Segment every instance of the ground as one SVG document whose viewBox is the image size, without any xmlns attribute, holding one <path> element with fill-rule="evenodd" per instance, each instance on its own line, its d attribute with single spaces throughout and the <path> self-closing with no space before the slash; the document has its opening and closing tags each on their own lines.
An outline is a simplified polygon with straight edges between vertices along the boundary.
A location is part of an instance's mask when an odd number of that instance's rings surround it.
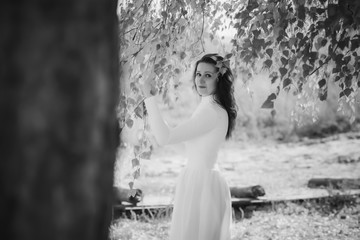
<svg viewBox="0 0 360 240">
<path fill-rule="evenodd" d="M 323 189 L 308 189 L 307 184 L 309 179 L 317 177 L 344 178 L 360 178 L 360 132 L 351 132 L 320 139 L 303 139 L 299 141 L 289 143 L 269 141 L 229 142 L 225 143 L 218 155 L 220 169 L 230 186 L 244 187 L 254 185 L 260 185 L 264 187 L 266 194 L 265 198 L 273 199 L 286 197 L 308 195 L 320 195 L 328 193 Z M 183 149 L 181 145 L 176 146 L 156 147 L 150 160 L 141 160 L 141 178 L 135 182 L 135 187 L 143 190 L 144 194 L 143 204 L 168 204 L 172 202 L 177 176 L 186 162 L 185 156 L 182 155 Z M 126 185 L 129 179 L 119 176 L 124 172 L 116 171 L 115 185 Z M 129 158 L 125 150 L 120 156 L 125 159 Z M 125 171 L 127 163 L 121 168 Z"/>
<path fill-rule="evenodd" d="M 326 138 L 318 139 L 304 139 L 291 143 L 268 141 L 229 142 L 225 144 L 219 154 L 219 165 L 230 186 L 247 186 L 259 184 L 265 188 L 266 194 L 265 198 L 279 199 L 288 197 L 317 196 L 330 193 L 324 189 L 311 189 L 307 188 L 308 179 L 316 177 L 347 178 L 360 178 L 360 131 L 334 135 Z M 235 218 L 231 228 L 231 240 L 301 240 L 316 239 L 337 240 L 341 239 L 352 240 L 360 239 L 360 197 L 356 197 L 351 206 L 345 207 L 338 211 L 333 203 L 345 203 L 344 199 L 334 198 L 321 202 L 306 201 L 301 204 L 287 202 L 259 209 L 247 218 Z M 185 159 L 182 155 L 183 149 L 179 146 L 157 147 L 151 159 L 142 161 L 141 178 L 135 183 L 135 187 L 141 188 L 145 193 L 143 204 L 171 204 L 178 173 L 185 164 Z M 133 219 L 116 219 L 110 229 L 110 240 L 142 240 L 163 240 L 168 239 L 171 215 L 156 219 L 144 215 Z M 126 183 L 126 178 L 121 178 L 118 169 L 115 178 L 117 185 L 121 179 Z M 120 156 L 128 157 L 126 151 Z M 123 169 L 127 166 L 125 162 Z"/>
</svg>

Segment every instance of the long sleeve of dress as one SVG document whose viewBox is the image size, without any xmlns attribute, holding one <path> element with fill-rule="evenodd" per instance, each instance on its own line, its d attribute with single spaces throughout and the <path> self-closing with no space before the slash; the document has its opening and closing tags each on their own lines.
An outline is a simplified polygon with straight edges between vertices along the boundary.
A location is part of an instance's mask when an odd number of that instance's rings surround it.
<svg viewBox="0 0 360 240">
<path fill-rule="evenodd" d="M 157 141 L 159 145 L 172 144 L 182 142 L 202 135 L 212 130 L 216 126 L 218 119 L 218 115 L 215 109 L 210 105 L 200 105 L 194 113 L 190 119 L 179 125 L 174 128 L 170 128 L 163 119 L 157 105 L 155 97 L 152 97 L 145 99 L 145 102 L 148 114 L 148 118 L 151 130 Z"/>
</svg>

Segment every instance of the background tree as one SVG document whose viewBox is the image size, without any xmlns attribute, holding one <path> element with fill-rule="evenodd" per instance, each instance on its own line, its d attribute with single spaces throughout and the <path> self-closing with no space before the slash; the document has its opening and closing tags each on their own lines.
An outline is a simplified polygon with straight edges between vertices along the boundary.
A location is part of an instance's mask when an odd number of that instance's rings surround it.
<svg viewBox="0 0 360 240">
<path fill-rule="evenodd" d="M 1 239 L 23 239 L 107 239 L 111 218 L 113 171 L 117 143 L 116 128 L 117 124 L 115 111 L 118 95 L 118 21 L 116 15 L 116 2 L 90 0 L 49 2 L 49 1 L 31 0 L 27 1 L 5 1 L 0 9 L 2 36 L 0 42 L 0 77 L 1 159 L 0 173 L 1 181 L 0 209 Z"/>
<path fill-rule="evenodd" d="M 338 99 L 339 110 L 349 108 L 351 112 L 351 121 L 355 121 L 356 97 L 360 84 L 359 76 L 360 68 L 360 1 L 342 0 L 249 0 L 243 1 L 191 0 L 150 0 L 142 1 L 120 0 L 118 8 L 120 19 L 120 44 L 125 49 L 120 56 L 124 79 L 118 113 L 120 120 L 121 129 L 139 128 L 130 142 L 134 150 L 132 161 L 133 170 L 132 179 L 136 179 L 140 174 L 140 158 L 149 158 L 152 148 L 144 135 L 145 124 L 138 123 L 143 117 L 142 96 L 139 90 L 139 84 L 144 81 L 154 81 L 154 92 L 158 91 L 165 102 L 170 104 L 177 99 L 177 87 L 181 84 L 178 77 L 191 67 L 192 63 L 205 51 L 205 44 L 210 43 L 217 46 L 209 50 L 222 54 L 231 59 L 232 67 L 236 76 L 243 76 L 244 85 L 257 73 L 266 72 L 274 90 L 268 97 L 264 96 L 263 108 L 273 109 L 275 101 L 283 90 L 296 96 L 300 100 L 295 107 L 301 111 L 315 111 L 311 106 L 318 100 L 323 101 L 327 99 L 330 83 L 335 82 L 341 89 Z M 221 43 L 226 32 L 231 32 L 231 49 L 226 49 Z M 130 187 L 134 184 L 131 180 Z"/>
</svg>

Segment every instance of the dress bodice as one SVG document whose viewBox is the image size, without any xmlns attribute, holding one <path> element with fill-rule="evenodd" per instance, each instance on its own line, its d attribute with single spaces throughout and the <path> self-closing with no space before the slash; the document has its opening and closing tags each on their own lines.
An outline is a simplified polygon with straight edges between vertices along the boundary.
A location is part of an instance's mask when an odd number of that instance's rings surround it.
<svg viewBox="0 0 360 240">
<path fill-rule="evenodd" d="M 185 142 L 188 162 L 188 167 L 192 167 L 213 168 L 216 162 L 218 152 L 220 145 L 224 142 L 228 126 L 228 116 L 226 111 L 218 104 L 214 100 L 212 96 L 201 97 L 199 105 L 188 120 L 180 124 L 174 128 L 169 128 L 163 119 L 157 107 L 154 96 L 145 100 L 146 105 L 149 115 L 149 121 L 152 132 L 160 145 L 177 143 L 181 142 Z"/>
<path fill-rule="evenodd" d="M 188 161 L 188 167 L 196 167 L 213 168 L 216 162 L 219 149 L 222 143 L 224 142 L 228 126 L 228 116 L 225 110 L 218 105 L 212 98 L 212 96 L 202 97 L 200 104 L 193 114 L 193 115 L 200 114 L 203 112 L 202 108 L 210 108 L 215 112 L 214 116 L 203 116 L 203 124 L 213 124 L 210 130 L 186 141 L 186 150 Z M 216 120 L 214 123 L 209 123 L 209 119 L 210 117 Z"/>
</svg>

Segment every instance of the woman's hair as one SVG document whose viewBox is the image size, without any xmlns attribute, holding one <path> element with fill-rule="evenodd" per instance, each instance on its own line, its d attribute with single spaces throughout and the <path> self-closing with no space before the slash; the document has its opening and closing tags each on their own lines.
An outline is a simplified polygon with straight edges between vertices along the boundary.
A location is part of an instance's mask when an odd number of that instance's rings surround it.
<svg viewBox="0 0 360 240">
<path fill-rule="evenodd" d="M 201 59 L 196 62 L 195 67 L 193 74 L 193 83 L 195 87 L 195 81 L 197 68 L 199 63 L 208 63 L 214 65 L 218 73 L 218 77 L 215 91 L 213 95 L 215 102 L 227 111 L 228 117 L 228 128 L 226 136 L 226 140 L 230 137 L 235 125 L 235 121 L 237 114 L 237 107 L 234 96 L 234 88 L 233 84 L 234 82 L 234 78 L 228 64 L 224 64 L 224 58 L 216 54 L 205 54 Z"/>
</svg>

